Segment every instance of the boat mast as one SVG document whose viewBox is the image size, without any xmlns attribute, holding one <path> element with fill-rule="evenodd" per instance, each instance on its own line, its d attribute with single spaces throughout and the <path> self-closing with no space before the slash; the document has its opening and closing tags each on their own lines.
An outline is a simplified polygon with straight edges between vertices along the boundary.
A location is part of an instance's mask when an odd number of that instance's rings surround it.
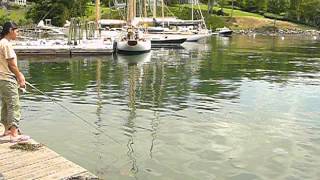
<svg viewBox="0 0 320 180">
<path fill-rule="evenodd" d="M 153 5 L 153 18 L 156 18 L 156 7 L 157 9 L 156 4 L 156 0 L 153 0 L 154 4 Z"/>
<path fill-rule="evenodd" d="M 100 0 L 95 0 L 96 4 L 95 2 L 96 12 L 96 28 L 99 29 L 99 25 L 100 15 Z"/>
<path fill-rule="evenodd" d="M 191 0 L 192 6 L 192 14 L 191 12 L 192 18 L 192 22 L 194 20 L 194 16 L 193 15 L 194 11 L 193 6 L 194 1 L 192 0 Z"/>
<path fill-rule="evenodd" d="M 137 13 L 136 12 L 137 8 L 136 5 L 136 0 L 133 0 L 133 13 L 132 20 L 135 18 Z"/>
<path fill-rule="evenodd" d="M 128 7 L 127 5 L 128 9 L 128 13 L 127 20 L 128 25 L 132 25 L 132 23 L 134 16 L 134 4 L 135 0 L 128 0 Z"/>
<path fill-rule="evenodd" d="M 162 10 L 161 8 L 162 12 L 162 26 L 164 29 L 164 0 L 161 0 L 162 6 Z"/>
<path fill-rule="evenodd" d="M 207 28 L 204 17 L 201 10 L 199 3 L 199 2 L 200 1 L 196 0 L 196 4 L 198 7 L 200 13 L 201 19 L 205 28 L 206 30 Z"/>
<path fill-rule="evenodd" d="M 146 17 L 147 17 L 147 0 L 143 0 L 143 16 Z"/>
</svg>

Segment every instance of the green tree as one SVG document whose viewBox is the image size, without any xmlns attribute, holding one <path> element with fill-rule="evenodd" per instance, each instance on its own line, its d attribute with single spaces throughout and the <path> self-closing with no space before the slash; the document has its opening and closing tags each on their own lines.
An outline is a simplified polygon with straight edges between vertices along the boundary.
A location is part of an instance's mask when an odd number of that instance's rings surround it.
<svg viewBox="0 0 320 180">
<path fill-rule="evenodd" d="M 6 14 L 1 16 L 0 17 L 0 26 L 1 26 L 6 22 L 10 20 L 9 16 Z M 2 30 L 2 29 L 1 28 L 1 30 Z"/>
<path fill-rule="evenodd" d="M 303 0 L 299 9 L 301 15 L 303 19 L 302 19 L 304 23 L 315 26 L 319 26 L 320 24 L 320 19 L 319 21 L 320 13 L 320 1 L 318 0 Z"/>
<path fill-rule="evenodd" d="M 237 0 L 236 3 L 239 6 L 243 9 L 250 12 L 254 12 L 265 11 L 267 6 L 267 0 Z"/>
<path fill-rule="evenodd" d="M 301 11 L 300 11 L 302 0 L 291 0 L 289 1 L 288 14 L 289 18 L 293 20 L 300 21 L 301 13 L 300 15 Z"/>
<path fill-rule="evenodd" d="M 89 1 L 90 0 L 34 0 L 33 4 L 27 13 L 27 18 L 28 18 L 32 19 L 34 23 L 38 23 L 41 20 L 47 18 L 52 20 L 53 25 L 62 26 L 65 22 L 67 20 L 73 17 L 85 16 L 86 8 L 86 6 Z"/>
<path fill-rule="evenodd" d="M 267 4 L 267 8 L 268 12 L 275 13 L 273 14 L 278 14 L 286 12 L 288 8 L 288 4 L 289 5 L 287 0 L 269 0 Z"/>
</svg>

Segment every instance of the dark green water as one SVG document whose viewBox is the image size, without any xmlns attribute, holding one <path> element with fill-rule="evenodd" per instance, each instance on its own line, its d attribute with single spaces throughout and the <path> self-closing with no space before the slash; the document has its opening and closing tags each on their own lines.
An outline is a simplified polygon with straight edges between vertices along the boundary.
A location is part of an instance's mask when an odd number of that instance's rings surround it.
<svg viewBox="0 0 320 180">
<path fill-rule="evenodd" d="M 320 42 L 307 37 L 287 37 L 283 39 L 276 37 L 263 37 L 235 36 L 231 38 L 214 37 L 206 44 L 187 44 L 184 49 L 155 49 L 149 54 L 136 57 L 112 56 L 60 58 L 40 57 L 20 57 L 20 66 L 26 75 L 28 81 L 92 124 L 101 131 L 95 130 L 76 117 L 49 100 L 44 96 L 29 89 L 31 93 L 22 96 L 23 114 L 22 126 L 25 132 L 67 158 L 88 169 L 102 178 L 113 179 L 157 179 L 161 180 L 182 179 L 186 180 L 223 179 L 233 180 L 274 179 L 316 179 L 320 177 L 320 114 Z M 132 59 L 137 62 L 132 64 L 127 63 Z"/>
</svg>

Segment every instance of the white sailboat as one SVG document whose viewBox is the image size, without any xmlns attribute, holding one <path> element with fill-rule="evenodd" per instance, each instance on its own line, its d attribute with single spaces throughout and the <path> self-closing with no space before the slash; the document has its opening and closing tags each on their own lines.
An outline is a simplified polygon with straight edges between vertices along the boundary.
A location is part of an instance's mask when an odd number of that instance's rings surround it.
<svg viewBox="0 0 320 180">
<path fill-rule="evenodd" d="M 144 33 L 139 32 L 137 28 L 135 28 L 134 18 L 136 17 L 136 1 L 134 0 L 129 0 L 128 3 L 128 12 L 127 21 L 128 27 L 126 33 L 118 40 L 116 45 L 118 53 L 131 54 L 143 53 L 148 52 L 151 50 L 151 43 L 150 39 L 145 38 L 143 34 Z"/>
<path fill-rule="evenodd" d="M 162 20 L 157 20 L 154 15 L 153 20 L 157 25 L 162 24 L 162 28 L 158 26 L 149 28 L 151 30 L 149 34 L 150 34 L 151 37 L 159 37 L 161 33 L 161 35 L 165 35 L 165 37 L 170 39 L 173 38 L 177 39 L 178 38 L 186 38 L 186 42 L 198 42 L 207 38 L 211 36 L 212 35 L 212 31 L 207 29 L 202 13 L 200 10 L 201 19 L 199 20 L 194 20 L 193 11 L 193 4 L 195 4 L 199 7 L 197 8 L 200 9 L 199 1 L 197 0 L 192 0 L 192 16 L 191 20 L 184 20 L 173 18 L 166 18 L 162 17 Z M 171 29 L 164 27 L 164 23 L 168 26 L 174 26 L 177 28 L 175 29 Z M 163 0 L 161 0 L 162 2 L 162 11 L 164 6 Z M 155 6 L 154 8 L 154 12 L 156 10 Z M 162 12 L 162 16 L 164 13 Z"/>
<path fill-rule="evenodd" d="M 161 33 L 152 34 L 148 34 L 148 37 L 151 39 L 152 47 L 172 47 L 179 46 L 187 40 L 188 39 L 183 37 L 177 36 L 169 36 L 165 34 L 163 34 L 164 30 L 169 30 L 169 28 L 165 28 L 164 25 L 164 0 L 161 0 L 162 6 L 161 4 L 162 10 L 162 26 L 161 28 L 157 27 L 152 27 L 147 30 L 152 30 L 155 32 L 159 32 Z M 156 20 L 156 0 L 154 0 L 153 20 Z"/>
</svg>

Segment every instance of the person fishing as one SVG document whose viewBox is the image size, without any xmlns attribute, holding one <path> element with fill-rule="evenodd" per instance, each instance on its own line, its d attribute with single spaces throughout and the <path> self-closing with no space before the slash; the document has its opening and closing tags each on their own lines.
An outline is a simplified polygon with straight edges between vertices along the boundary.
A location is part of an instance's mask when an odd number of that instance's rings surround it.
<svg viewBox="0 0 320 180">
<path fill-rule="evenodd" d="M 24 75 L 20 71 L 18 67 L 16 54 L 10 42 L 11 40 L 16 40 L 18 33 L 18 29 L 17 25 L 13 22 L 5 22 L 2 27 L 3 27 L 0 36 L 0 86 L 1 108 L 1 122 L 5 128 L 4 134 L 1 136 L 8 136 L 9 134 L 11 142 L 26 141 L 30 137 L 21 135 L 21 131 L 19 129 L 19 123 L 21 116 L 19 94 L 19 88 L 26 88 L 26 83 Z"/>
</svg>

